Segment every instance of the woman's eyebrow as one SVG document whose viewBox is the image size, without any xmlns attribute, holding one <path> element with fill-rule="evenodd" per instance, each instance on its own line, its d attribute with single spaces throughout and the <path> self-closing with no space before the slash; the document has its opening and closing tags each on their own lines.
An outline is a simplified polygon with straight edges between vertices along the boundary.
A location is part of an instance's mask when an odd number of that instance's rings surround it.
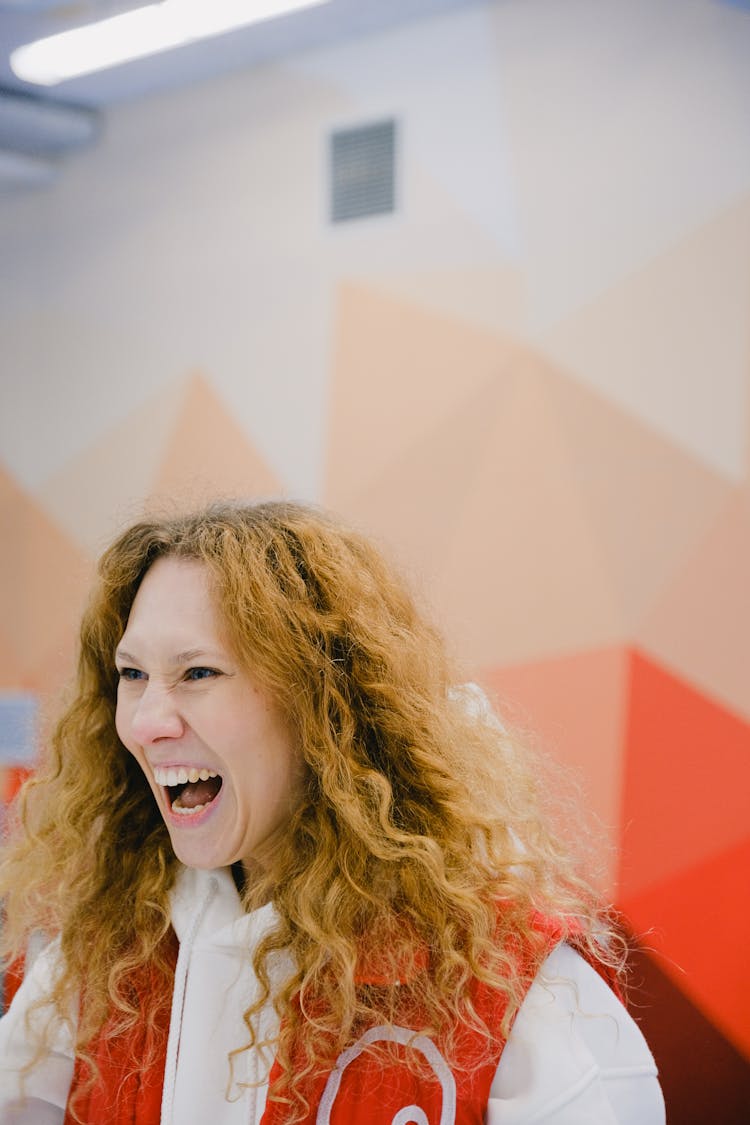
<svg viewBox="0 0 750 1125">
<path fill-rule="evenodd" d="M 208 657 L 217 658 L 222 654 L 217 650 L 202 648 L 194 648 L 176 653 L 171 659 L 171 662 L 176 665 L 188 663 L 196 659 Z M 115 653 L 115 660 L 125 661 L 138 664 L 140 660 L 123 649 L 118 648 Z"/>
<path fill-rule="evenodd" d="M 188 663 L 196 659 L 207 657 L 215 657 L 219 655 L 217 650 L 198 648 L 194 648 L 177 653 L 174 658 L 174 663 L 179 664 Z"/>
</svg>

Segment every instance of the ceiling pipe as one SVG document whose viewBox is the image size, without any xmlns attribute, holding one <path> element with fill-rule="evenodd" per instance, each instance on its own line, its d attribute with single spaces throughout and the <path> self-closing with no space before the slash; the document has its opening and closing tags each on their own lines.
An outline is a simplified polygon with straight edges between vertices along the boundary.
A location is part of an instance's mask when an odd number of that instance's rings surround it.
<svg viewBox="0 0 750 1125">
<path fill-rule="evenodd" d="M 32 156 L 60 155 L 90 144 L 96 139 L 99 128 L 99 117 L 94 111 L 49 101 L 45 99 L 0 88 L 0 148 Z"/>
<path fill-rule="evenodd" d="M 45 186 L 51 183 L 57 178 L 58 168 L 54 161 L 24 154 L 0 148 L 0 194 L 23 188 Z"/>
</svg>

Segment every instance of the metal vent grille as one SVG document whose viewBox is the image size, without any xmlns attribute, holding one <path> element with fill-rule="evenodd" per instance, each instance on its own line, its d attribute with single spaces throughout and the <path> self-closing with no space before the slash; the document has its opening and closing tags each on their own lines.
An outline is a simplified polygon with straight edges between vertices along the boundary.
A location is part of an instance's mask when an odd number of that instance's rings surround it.
<svg viewBox="0 0 750 1125">
<path fill-rule="evenodd" d="M 393 119 L 377 123 L 333 132 L 331 136 L 330 154 L 331 158 L 331 222 L 338 223 L 395 211 L 395 158 L 396 124 Z"/>
</svg>

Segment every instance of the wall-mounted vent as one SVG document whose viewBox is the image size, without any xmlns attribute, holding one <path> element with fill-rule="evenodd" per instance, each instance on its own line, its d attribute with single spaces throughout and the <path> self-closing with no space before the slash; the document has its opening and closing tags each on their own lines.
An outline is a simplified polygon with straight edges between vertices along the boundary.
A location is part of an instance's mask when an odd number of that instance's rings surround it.
<svg viewBox="0 0 750 1125">
<path fill-rule="evenodd" d="M 331 222 L 337 223 L 395 211 L 395 170 L 396 124 L 393 119 L 372 124 L 333 132 L 330 141 L 331 173 Z"/>
</svg>

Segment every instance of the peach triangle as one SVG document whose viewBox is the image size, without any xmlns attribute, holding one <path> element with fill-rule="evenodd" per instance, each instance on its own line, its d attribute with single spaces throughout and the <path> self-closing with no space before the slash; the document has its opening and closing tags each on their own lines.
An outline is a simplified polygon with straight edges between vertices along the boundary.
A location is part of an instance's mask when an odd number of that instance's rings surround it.
<svg viewBox="0 0 750 1125">
<path fill-rule="evenodd" d="M 608 646 L 623 639 L 624 625 L 589 514 L 582 504 L 564 436 L 547 400 L 545 374 L 532 354 L 513 364 L 511 387 L 494 419 L 494 428 L 483 448 L 483 456 L 471 492 L 465 496 L 455 534 L 442 565 L 437 590 L 438 602 L 463 654 L 476 665 L 515 664 L 573 650 Z"/>
<path fill-rule="evenodd" d="M 647 934 L 647 944 L 663 955 L 658 961 L 664 970 L 718 1028 L 750 1059 L 750 976 L 747 971 L 747 935 L 750 928 L 750 900 L 747 889 L 750 866 L 750 838 L 746 837 L 735 846 L 689 867 L 671 878 L 653 885 L 639 893 L 623 897 L 619 904 L 637 931 Z"/>
<path fill-rule="evenodd" d="M 61 632 L 56 638 L 50 637 L 44 650 L 34 655 L 25 665 L 22 672 L 22 686 L 27 690 L 31 690 L 43 695 L 48 704 L 51 712 L 55 712 L 61 699 L 62 691 L 71 681 L 74 674 L 77 648 L 78 622 L 75 622 L 73 628 Z"/>
<path fill-rule="evenodd" d="M 512 728 L 529 731 L 533 741 L 573 771 L 580 785 L 585 807 L 599 823 L 609 842 L 609 850 L 603 850 L 602 861 L 606 866 L 601 882 L 603 890 L 611 896 L 615 885 L 624 752 L 624 741 L 629 655 L 626 649 L 613 648 L 570 654 L 562 657 L 525 664 L 483 669 L 480 676 L 481 682 L 497 700 L 500 712 Z"/>
<path fill-rule="evenodd" d="M 725 504 L 732 489 L 725 479 L 608 400 L 558 373 L 550 371 L 546 389 L 549 407 L 555 414 L 566 443 L 572 481 L 589 515 L 613 582 L 630 638 L 685 558 L 695 548 Z"/>
<path fill-rule="evenodd" d="M 550 359 L 575 373 L 576 378 L 598 391 L 691 455 L 733 481 L 743 472 L 742 413 L 750 354 L 747 331 L 747 314 L 750 303 L 750 196 L 745 197 L 681 239 L 677 244 L 607 290 L 547 332 L 541 345 Z M 721 370 L 720 381 L 713 375 Z"/>
<path fill-rule="evenodd" d="M 0 508 L 3 526 L 12 529 L 12 534 L 6 536 L 0 561 L 0 598 L 7 639 L 18 662 L 15 671 L 19 686 L 23 685 L 29 665 L 49 655 L 51 646 L 57 647 L 60 637 L 74 638 L 90 576 L 91 565 L 73 543 L 17 484 L 7 472 L 0 470 Z"/>
<path fill-rule="evenodd" d="M 750 506 L 741 488 L 731 491 L 714 521 L 688 556 L 638 631 L 638 642 L 667 665 L 678 670 L 707 693 L 725 702 L 728 707 L 750 719 L 750 595 L 747 588 L 750 571 Z"/>
<path fill-rule="evenodd" d="M 620 890 L 626 901 L 669 879 L 722 850 L 736 846 L 747 834 L 750 823 L 750 724 L 643 654 L 635 652 L 632 657 L 621 824 L 622 828 Z"/>
<path fill-rule="evenodd" d="M 392 556 L 396 556 L 419 585 L 433 585 L 451 544 L 467 496 L 473 491 L 488 441 L 493 437 L 496 416 L 508 391 L 508 381 L 501 376 L 487 382 L 458 405 L 452 419 L 440 421 L 397 455 L 379 475 L 351 495 L 347 504 L 337 508 L 383 540 Z"/>
<path fill-rule="evenodd" d="M 149 504 L 168 503 L 201 503 L 219 497 L 242 499 L 275 495 L 282 491 L 281 483 L 222 404 L 212 386 L 201 375 L 193 375 L 187 383 L 174 427 L 163 451 L 160 466 L 153 484 Z"/>
<path fill-rule="evenodd" d="M 461 402 L 502 372 L 518 350 L 492 333 L 426 310 L 361 285 L 348 284 L 340 287 L 334 357 L 331 418 L 325 494 L 332 507 L 347 507 L 353 497 L 372 484 L 424 436 L 450 420 Z"/>
<path fill-rule="evenodd" d="M 383 285 L 393 297 L 455 321 L 461 321 L 485 331 L 517 334 L 524 321 L 524 288 L 522 271 L 515 266 L 498 263 L 488 266 L 471 266 L 413 272 L 409 271 L 390 272 L 383 279 Z"/>
</svg>

